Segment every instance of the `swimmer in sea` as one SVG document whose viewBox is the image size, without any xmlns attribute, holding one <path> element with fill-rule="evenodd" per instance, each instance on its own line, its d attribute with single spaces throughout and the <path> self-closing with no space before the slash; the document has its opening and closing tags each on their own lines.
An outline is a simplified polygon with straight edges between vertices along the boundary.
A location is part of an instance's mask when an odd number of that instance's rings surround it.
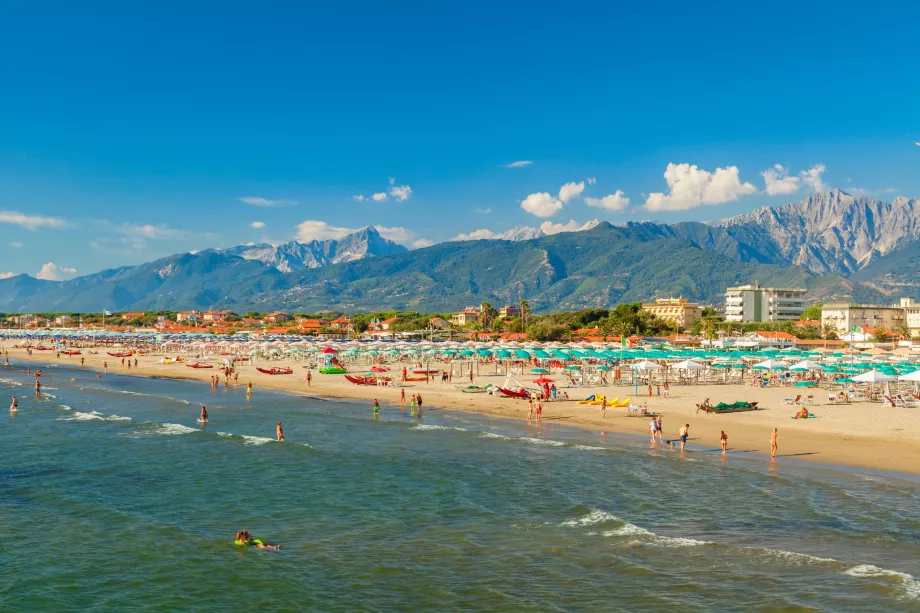
<svg viewBox="0 0 920 613">
<path fill-rule="evenodd" d="M 12 401 L 10 407 L 10 411 L 15 413 L 18 409 L 18 400 L 16 396 L 12 396 Z"/>
<path fill-rule="evenodd" d="M 283 432 L 282 423 L 280 420 L 278 423 L 277 421 L 276 432 L 276 440 L 279 442 L 284 442 L 285 438 Z"/>
<path fill-rule="evenodd" d="M 239 546 L 255 546 L 258 548 L 263 549 L 280 550 L 281 546 L 279 545 L 272 545 L 264 544 L 261 540 L 252 538 L 248 531 L 238 531 L 236 535 L 235 544 Z"/>
<path fill-rule="evenodd" d="M 41 393 L 41 383 L 38 381 L 36 381 L 35 384 L 35 391 L 36 395 L 40 395 Z"/>
<path fill-rule="evenodd" d="M 203 424 L 208 422 L 208 413 L 205 406 L 203 404 L 201 408 L 200 420 Z"/>
</svg>

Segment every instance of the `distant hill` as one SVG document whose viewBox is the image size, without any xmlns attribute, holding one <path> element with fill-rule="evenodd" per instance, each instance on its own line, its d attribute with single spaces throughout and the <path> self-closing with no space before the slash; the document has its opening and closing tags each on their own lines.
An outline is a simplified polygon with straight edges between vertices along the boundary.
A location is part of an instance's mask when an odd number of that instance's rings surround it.
<svg viewBox="0 0 920 613">
<path fill-rule="evenodd" d="M 336 241 L 251 245 L 170 256 L 138 266 L 108 270 L 62 282 L 42 281 L 23 275 L 0 281 L 0 308 L 8 311 L 133 309 L 229 308 L 237 311 L 282 309 L 290 311 L 400 309 L 449 311 L 486 300 L 498 305 L 527 299 L 536 311 L 608 306 L 617 302 L 679 296 L 709 304 L 720 303 L 726 286 L 757 281 L 763 285 L 807 287 L 812 301 L 835 299 L 881 302 L 920 292 L 920 202 L 899 198 L 891 203 L 866 200 L 835 190 L 780 207 L 770 208 L 708 224 L 689 222 L 672 224 L 634 223 L 616 226 L 604 222 L 580 231 L 548 235 L 516 229 L 508 238 L 449 242 L 411 251 L 380 236 L 372 227 Z"/>
</svg>

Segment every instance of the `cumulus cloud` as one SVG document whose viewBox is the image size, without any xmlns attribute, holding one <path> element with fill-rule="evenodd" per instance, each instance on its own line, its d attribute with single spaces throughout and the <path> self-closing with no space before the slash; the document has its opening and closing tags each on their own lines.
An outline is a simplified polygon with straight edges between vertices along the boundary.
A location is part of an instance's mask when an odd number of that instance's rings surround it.
<svg viewBox="0 0 920 613">
<path fill-rule="evenodd" d="M 578 183 L 570 182 L 565 184 L 559 189 L 558 199 L 564 204 L 573 198 L 581 195 L 585 188 L 585 184 L 583 181 Z"/>
<path fill-rule="evenodd" d="M 404 201 L 408 199 L 412 194 L 412 190 L 410 186 L 406 185 L 397 186 L 392 184 L 389 190 L 389 194 L 394 197 L 398 201 Z"/>
<path fill-rule="evenodd" d="M 713 173 L 686 163 L 679 164 L 669 163 L 664 174 L 669 188 L 669 193 L 650 193 L 645 204 L 645 209 L 657 211 L 684 210 L 692 209 L 702 205 L 714 205 L 736 200 L 741 197 L 755 192 L 756 188 L 751 183 L 742 183 L 739 178 L 739 171 L 737 167 L 717 168 Z"/>
<path fill-rule="evenodd" d="M 72 268 L 62 267 L 50 262 L 43 265 L 40 271 L 34 276 L 38 279 L 57 281 L 72 279 L 77 273 L 76 269 Z"/>
<path fill-rule="evenodd" d="M 600 198 L 585 197 L 584 202 L 589 206 L 604 209 L 613 212 L 619 212 L 625 210 L 629 204 L 630 200 L 622 190 L 618 190 L 614 193 Z"/>
<path fill-rule="evenodd" d="M 573 219 L 570 219 L 566 224 L 555 224 L 549 221 L 541 223 L 540 229 L 544 234 L 549 235 L 557 234 L 563 232 L 577 232 L 587 230 L 596 226 L 600 223 L 597 219 L 581 224 L 580 224 Z"/>
<path fill-rule="evenodd" d="M 295 237 L 299 242 L 309 242 L 315 240 L 321 241 L 331 239 L 339 239 L 356 231 L 355 229 L 333 226 L 322 221 L 314 220 L 307 220 L 298 225 Z"/>
<path fill-rule="evenodd" d="M 562 209 L 563 205 L 562 201 L 545 192 L 531 194 L 521 202 L 521 208 L 527 212 L 538 217 L 550 217 Z"/>
<path fill-rule="evenodd" d="M 23 247 L 23 243 L 21 242 L 13 242 L 9 243 L 10 246 L 15 248 L 19 248 Z"/>
<path fill-rule="evenodd" d="M 478 229 L 469 233 L 465 233 L 459 234 L 452 239 L 452 241 L 463 241 L 478 240 L 499 238 L 501 236 L 487 229 Z"/>
<path fill-rule="evenodd" d="M 359 202 L 363 202 L 365 199 L 366 198 L 362 195 L 356 195 L 352 196 L 353 199 Z"/>
<path fill-rule="evenodd" d="M 586 179 L 586 180 L 589 185 L 593 185 L 596 184 L 596 178 L 594 177 L 590 177 Z"/>
<path fill-rule="evenodd" d="M 42 216 L 28 215 L 13 211 L 0 211 L 0 223 L 7 223 L 17 225 L 33 231 L 43 227 L 59 228 L 67 225 L 65 221 L 59 218 Z"/>
<path fill-rule="evenodd" d="M 379 192 L 381 193 L 376 193 L 371 196 L 372 199 L 377 202 L 381 202 L 386 200 L 387 196 L 387 194 L 383 192 Z"/>
<path fill-rule="evenodd" d="M 772 168 L 762 171 L 761 174 L 764 178 L 765 184 L 765 190 L 768 195 L 787 195 L 797 192 L 801 185 L 799 177 L 793 176 L 789 176 L 788 169 L 779 164 L 775 164 Z"/>
<path fill-rule="evenodd" d="M 810 169 L 799 173 L 802 183 L 810 187 L 815 192 L 821 192 L 828 191 L 829 188 L 828 184 L 824 182 L 821 176 L 826 169 L 825 164 L 817 164 Z"/>
<path fill-rule="evenodd" d="M 403 227 L 390 227 L 376 226 L 377 231 L 382 237 L 392 241 L 401 243 L 410 241 L 416 237 L 416 234 L 412 231 Z"/>
<path fill-rule="evenodd" d="M 7 279 L 12 277 L 17 276 L 17 273 L 9 272 L 5 272 L 7 273 L 0 273 L 0 279 Z"/>
<path fill-rule="evenodd" d="M 492 208 L 487 208 L 479 207 L 474 210 L 474 213 L 484 215 L 493 213 L 492 212 Z"/>
<path fill-rule="evenodd" d="M 528 166 L 533 164 L 535 162 L 528 160 L 518 160 L 520 161 L 515 161 L 504 166 L 506 168 L 520 168 Z"/>
<path fill-rule="evenodd" d="M 267 199 L 263 197 L 246 196 L 244 197 L 240 197 L 239 200 L 251 206 L 264 207 L 277 207 L 292 206 L 298 203 L 294 200 L 278 199 Z"/>
<path fill-rule="evenodd" d="M 252 228 L 257 229 L 261 229 L 265 227 L 265 223 L 261 221 L 255 221 L 250 224 L 251 229 Z"/>
<path fill-rule="evenodd" d="M 433 241 L 426 239 L 417 239 L 411 243 L 412 248 L 416 249 L 428 247 L 435 245 Z"/>
</svg>

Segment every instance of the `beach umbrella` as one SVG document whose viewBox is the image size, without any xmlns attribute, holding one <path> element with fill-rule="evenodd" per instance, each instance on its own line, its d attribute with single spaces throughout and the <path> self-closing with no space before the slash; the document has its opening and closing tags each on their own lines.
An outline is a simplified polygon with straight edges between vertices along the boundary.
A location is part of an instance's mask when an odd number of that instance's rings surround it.
<svg viewBox="0 0 920 613">
<path fill-rule="evenodd" d="M 597 372 L 598 371 L 613 371 L 612 367 L 604 365 L 603 365 L 596 367 Z"/>
<path fill-rule="evenodd" d="M 697 362 L 688 359 L 678 363 L 671 365 L 671 369 L 686 370 L 705 370 L 705 366 Z"/>
<path fill-rule="evenodd" d="M 545 377 L 541 377 L 532 381 L 534 382 L 532 383 L 539 384 L 550 384 L 554 382 L 553 380 Z"/>
<path fill-rule="evenodd" d="M 576 365 L 569 365 L 564 368 L 564 370 L 572 371 L 576 371 L 580 370 L 580 366 Z"/>
<path fill-rule="evenodd" d="M 825 369 L 821 364 L 807 360 L 794 364 L 791 368 L 793 370 L 815 370 L 820 371 Z"/>
<path fill-rule="evenodd" d="M 899 376 L 897 380 L 904 381 L 920 381 L 920 369 L 915 371 L 904 375 Z"/>
<path fill-rule="evenodd" d="M 776 360 L 772 359 L 768 359 L 753 366 L 754 369 L 763 370 L 778 370 L 787 368 L 785 364 Z"/>
<path fill-rule="evenodd" d="M 662 366 L 654 362 L 646 360 L 642 360 L 642 361 L 631 365 L 631 368 L 638 370 L 650 370 L 661 369 Z"/>
<path fill-rule="evenodd" d="M 896 377 L 880 372 L 877 370 L 872 370 L 856 376 L 852 378 L 855 381 L 859 382 L 878 383 L 896 380 Z"/>
<path fill-rule="evenodd" d="M 325 347 L 319 352 L 326 354 L 333 354 L 338 353 L 338 350 L 334 349 L 330 347 Z"/>
<path fill-rule="evenodd" d="M 386 372 L 390 369 L 376 365 L 372 366 L 370 370 L 373 372 L 378 373 Z"/>
<path fill-rule="evenodd" d="M 534 368 L 529 371 L 533 374 L 544 374 L 549 373 L 549 370 L 548 370 L 544 368 Z"/>
<path fill-rule="evenodd" d="M 506 349 L 499 349 L 495 354 L 496 357 L 504 359 L 508 359 L 512 357 L 512 355 L 510 351 Z"/>
</svg>

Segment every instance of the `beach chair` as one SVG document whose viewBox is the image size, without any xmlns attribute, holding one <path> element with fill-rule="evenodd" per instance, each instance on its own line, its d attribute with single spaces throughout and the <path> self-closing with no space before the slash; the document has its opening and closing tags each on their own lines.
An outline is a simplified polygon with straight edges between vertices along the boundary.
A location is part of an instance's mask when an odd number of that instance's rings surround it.
<svg viewBox="0 0 920 613">
<path fill-rule="evenodd" d="M 901 406 L 907 407 L 911 407 L 915 406 L 915 401 L 911 396 L 906 397 L 900 393 L 895 396 L 895 401 Z"/>
<path fill-rule="evenodd" d="M 887 396 L 883 396 L 884 403 L 886 407 L 891 407 L 893 408 L 897 406 L 897 403 L 891 397 Z"/>
<path fill-rule="evenodd" d="M 812 406 L 814 405 L 814 396 L 812 395 L 807 395 L 804 401 L 803 402 L 805 405 Z"/>
<path fill-rule="evenodd" d="M 788 397 L 783 399 L 783 404 L 792 405 L 798 404 L 802 397 L 801 393 L 794 398 L 788 398 Z"/>
</svg>

